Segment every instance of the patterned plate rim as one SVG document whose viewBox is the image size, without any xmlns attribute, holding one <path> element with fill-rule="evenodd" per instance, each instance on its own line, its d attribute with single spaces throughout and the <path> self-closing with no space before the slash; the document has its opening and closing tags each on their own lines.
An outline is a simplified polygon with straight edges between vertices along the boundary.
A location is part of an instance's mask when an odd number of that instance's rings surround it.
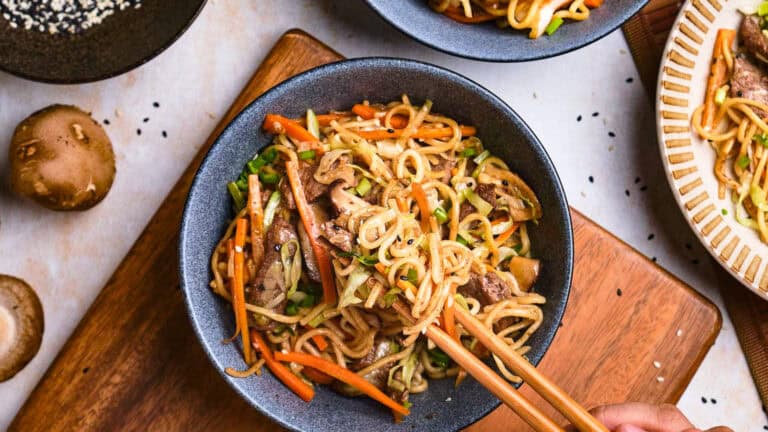
<svg viewBox="0 0 768 432">
<path fill-rule="evenodd" d="M 697 61 L 706 61 L 709 68 L 711 46 L 704 44 L 708 32 L 713 30 L 716 16 L 724 11 L 724 5 L 729 0 L 686 0 L 670 32 L 663 54 L 658 77 L 656 99 L 656 121 L 659 146 L 667 178 L 676 200 L 685 218 L 703 245 L 718 263 L 742 283 L 768 301 L 768 245 L 762 244 L 755 233 L 755 240 L 743 238 L 734 227 L 738 224 L 732 216 L 724 216 L 717 209 L 713 191 L 707 189 L 701 176 L 713 175 L 710 167 L 699 167 L 693 147 L 698 141 L 690 125 L 690 115 L 701 101 L 691 99 L 691 86 L 705 86 L 704 82 L 698 83 L 694 81 L 694 71 Z"/>
</svg>

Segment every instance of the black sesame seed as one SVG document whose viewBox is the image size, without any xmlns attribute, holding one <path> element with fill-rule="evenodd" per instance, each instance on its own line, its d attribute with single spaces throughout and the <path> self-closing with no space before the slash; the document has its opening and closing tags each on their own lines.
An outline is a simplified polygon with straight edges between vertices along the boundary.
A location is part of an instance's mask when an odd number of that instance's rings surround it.
<svg viewBox="0 0 768 432">
<path fill-rule="evenodd" d="M 281 245 L 277 244 L 274 246 L 274 250 L 278 252 L 280 251 Z"/>
<path fill-rule="evenodd" d="M 763 426 L 763 430 L 764 430 L 768 431 L 768 425 L 764 425 L 766 426 Z"/>
<path fill-rule="evenodd" d="M 110 125 L 110 121 L 108 119 L 104 119 L 103 122 L 106 125 Z"/>
<path fill-rule="evenodd" d="M 588 178 L 588 180 L 590 183 L 594 183 L 594 177 L 590 175 Z"/>
<path fill-rule="evenodd" d="M 144 123 L 147 123 L 149 120 L 148 116 L 147 118 L 146 116 L 143 120 Z"/>
<path fill-rule="evenodd" d="M 649 240 L 653 240 L 655 237 L 656 236 L 652 233 L 648 235 L 647 239 Z"/>
<path fill-rule="evenodd" d="M 629 190 L 625 190 L 625 194 L 626 196 L 630 196 L 630 192 Z"/>
<path fill-rule="evenodd" d="M 640 182 L 641 180 L 641 178 L 640 177 L 636 177 L 634 181 L 635 183 L 636 184 Z"/>
<path fill-rule="evenodd" d="M 701 400 L 703 404 L 706 404 L 707 402 L 707 398 L 705 397 L 701 397 Z"/>
<path fill-rule="evenodd" d="M 620 296 L 618 297 L 622 296 L 623 293 L 621 289 L 619 287 L 616 292 L 617 296 Z"/>
<path fill-rule="evenodd" d="M 582 115 L 578 115 L 577 118 L 577 122 L 580 122 L 582 119 Z"/>
<path fill-rule="evenodd" d="M 84 374 L 88 373 L 90 369 L 89 367 L 86 367 L 82 369 L 82 373 Z"/>
<path fill-rule="evenodd" d="M 505 179 L 506 180 L 502 180 L 502 185 L 507 186 L 509 186 L 509 181 Z"/>
<path fill-rule="evenodd" d="M 628 78 L 624 81 L 627 83 L 631 83 L 633 82 L 633 78 L 631 77 Z"/>
<path fill-rule="evenodd" d="M 164 129 L 162 132 L 162 136 L 165 138 L 167 138 L 167 133 Z"/>
<path fill-rule="evenodd" d="M 692 264 L 697 265 L 699 264 L 699 260 L 697 259 L 692 259 L 691 262 Z"/>
<path fill-rule="evenodd" d="M 641 187 L 640 190 L 643 191 L 643 192 L 647 190 L 647 185 L 645 185 Z"/>
<path fill-rule="evenodd" d="M 153 102 L 153 107 L 158 108 L 160 107 L 160 104 L 157 102 Z"/>
<path fill-rule="evenodd" d="M 406 275 L 402 275 L 398 278 L 400 278 L 400 280 L 404 281 L 408 281 L 408 277 Z"/>
<path fill-rule="evenodd" d="M 742 97 L 743 95 L 742 91 L 740 89 L 738 92 L 737 90 L 737 95 L 738 97 Z"/>
<path fill-rule="evenodd" d="M 592 115 L 592 117 L 597 117 L 599 116 L 599 112 L 593 112 Z"/>
<path fill-rule="evenodd" d="M 136 131 L 137 135 L 141 135 L 142 132 L 141 129 L 137 129 Z"/>
<path fill-rule="evenodd" d="M 651 258 L 652 262 L 655 262 L 653 263 L 657 262 L 657 256 L 656 258 L 655 256 Z"/>
<path fill-rule="evenodd" d="M 685 245 L 684 245 L 686 249 L 691 249 L 692 247 L 693 246 L 689 243 L 685 243 Z"/>
<path fill-rule="evenodd" d="M 608 132 L 608 136 L 613 138 L 614 137 L 617 135 L 613 132 Z"/>
<path fill-rule="evenodd" d="M 407 242 L 408 245 L 412 245 L 415 241 L 414 239 L 409 239 Z"/>
<path fill-rule="evenodd" d="M 398 242 L 402 242 L 402 239 L 400 235 L 399 234 L 396 238 Z"/>
<path fill-rule="evenodd" d="M 392 134 L 396 131 L 395 130 L 390 128 L 388 129 L 387 130 L 388 133 Z"/>
<path fill-rule="evenodd" d="M 333 227 L 334 230 L 338 231 L 342 229 L 342 227 L 336 224 L 334 224 Z"/>
<path fill-rule="evenodd" d="M 716 399 L 712 398 L 710 398 L 710 402 L 713 404 L 716 404 L 717 403 Z"/>
</svg>

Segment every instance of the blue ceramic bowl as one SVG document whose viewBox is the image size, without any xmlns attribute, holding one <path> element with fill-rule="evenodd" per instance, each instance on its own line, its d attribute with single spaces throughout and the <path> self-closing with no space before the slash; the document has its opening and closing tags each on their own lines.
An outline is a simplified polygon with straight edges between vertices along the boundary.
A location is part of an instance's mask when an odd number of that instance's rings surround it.
<svg viewBox="0 0 768 432">
<path fill-rule="evenodd" d="M 234 332 L 234 320 L 230 305 L 213 294 L 208 284 L 212 277 L 209 266 L 211 252 L 233 216 L 226 183 L 238 176 L 244 163 L 273 139 L 260 130 L 264 115 L 271 112 L 298 118 L 309 107 L 320 113 L 349 107 L 365 99 L 378 102 L 397 100 L 405 92 L 417 103 L 427 98 L 434 101 L 435 110 L 477 127 L 479 137 L 487 148 L 507 162 L 534 189 L 541 201 L 544 217 L 531 230 L 533 254 L 543 261 L 543 272 L 534 289 L 547 297 L 544 323 L 529 342 L 532 348 L 528 356 L 535 365 L 540 361 L 554 337 L 566 305 L 571 280 L 573 247 L 571 224 L 565 196 L 553 164 L 538 139 L 520 117 L 500 99 L 481 86 L 460 75 L 432 65 L 399 59 L 367 58 L 338 62 L 311 70 L 274 87 L 246 108 L 223 132 L 201 165 L 190 191 L 181 226 L 180 257 L 181 282 L 194 329 L 215 368 L 220 371 L 229 366 L 242 368 L 244 364 L 236 347 L 220 343 Z M 368 398 L 347 398 L 321 386 L 311 404 L 304 403 L 267 372 L 259 377 L 236 379 L 223 374 L 224 379 L 245 399 L 270 418 L 288 428 L 304 431 L 451 431 L 460 429 L 478 420 L 498 405 L 499 401 L 474 380 L 468 379 L 456 390 L 452 379 L 431 381 L 428 392 L 412 395 L 412 414 L 400 424 L 394 424 L 390 411 Z"/>
<path fill-rule="evenodd" d="M 649 0 L 608 0 L 599 8 L 592 10 L 589 19 L 581 22 L 566 22 L 551 36 L 544 35 L 537 39 L 529 39 L 526 31 L 518 31 L 507 28 L 500 29 L 493 22 L 474 25 L 459 23 L 430 9 L 427 0 L 366 0 L 369 6 L 392 25 L 408 36 L 426 45 L 449 54 L 476 60 L 499 62 L 514 62 L 534 60 L 560 55 L 589 44 L 605 36 L 617 28 L 637 12 Z"/>
</svg>

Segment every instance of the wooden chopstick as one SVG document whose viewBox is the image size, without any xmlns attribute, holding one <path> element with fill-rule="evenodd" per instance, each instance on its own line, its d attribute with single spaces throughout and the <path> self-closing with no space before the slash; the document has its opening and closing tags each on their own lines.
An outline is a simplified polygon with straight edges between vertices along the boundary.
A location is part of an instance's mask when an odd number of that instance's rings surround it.
<svg viewBox="0 0 768 432">
<path fill-rule="evenodd" d="M 529 401 L 508 382 L 498 375 L 488 366 L 465 348 L 460 342 L 454 339 L 435 325 L 429 325 L 426 330 L 426 336 L 481 384 L 508 406 L 537 432 L 565 432 L 560 426 L 548 417 Z M 392 306 L 404 319 L 411 323 L 415 322 L 406 305 L 397 300 Z"/>
<path fill-rule="evenodd" d="M 492 332 L 481 322 L 462 307 L 456 307 L 454 312 L 456 318 L 470 334 L 476 337 L 478 341 L 501 359 L 513 372 L 527 383 L 540 395 L 562 414 L 580 431 L 594 431 L 609 432 L 607 428 L 591 415 L 588 411 L 565 392 L 541 373 L 523 357 Z"/>
</svg>

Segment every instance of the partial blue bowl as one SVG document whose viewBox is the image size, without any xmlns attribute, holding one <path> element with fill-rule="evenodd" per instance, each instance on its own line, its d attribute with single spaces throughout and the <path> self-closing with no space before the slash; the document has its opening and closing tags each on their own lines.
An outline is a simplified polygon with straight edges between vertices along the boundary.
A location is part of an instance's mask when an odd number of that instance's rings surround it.
<svg viewBox="0 0 768 432">
<path fill-rule="evenodd" d="M 585 46 L 602 38 L 616 29 L 641 9 L 649 0 L 608 0 L 601 7 L 591 10 L 589 18 L 583 22 L 569 21 L 565 23 L 551 36 L 544 35 L 536 39 L 530 39 L 527 32 L 497 27 L 493 22 L 478 24 L 469 24 L 459 23 L 441 14 L 434 12 L 428 5 L 427 0 L 365 0 L 369 6 L 384 19 L 403 33 L 428 46 L 449 54 L 470 59 L 493 62 L 518 62 L 536 60 L 560 55 Z"/>
<path fill-rule="evenodd" d="M 291 117 L 302 116 L 309 107 L 320 113 L 336 109 L 345 109 L 365 99 L 376 102 L 387 102 L 408 94 L 416 104 L 428 98 L 433 101 L 435 110 L 477 127 L 479 137 L 490 151 L 501 158 L 532 187 L 541 201 L 544 216 L 530 231 L 534 255 L 542 260 L 543 271 L 534 289 L 548 299 L 543 308 L 544 322 L 528 343 L 533 347 L 527 356 L 534 365 L 541 360 L 555 335 L 568 299 L 573 265 L 572 229 L 566 197 L 555 169 L 543 146 L 522 119 L 498 97 L 476 83 L 456 73 L 426 63 L 388 58 L 364 58 L 344 61 L 319 67 L 292 78 L 273 88 L 251 104 L 226 128 L 203 161 L 190 190 L 181 226 L 180 253 L 181 282 L 193 327 L 214 367 L 243 398 L 277 423 L 297 431 L 454 431 L 465 427 L 481 418 L 500 404 L 495 397 L 470 377 L 456 389 L 453 379 L 431 381 L 427 392 L 410 396 L 413 406 L 410 415 L 401 424 L 395 424 L 388 409 L 367 398 L 349 398 L 321 386 L 311 404 L 304 403 L 269 373 L 244 379 L 233 378 L 223 373 L 225 367 L 245 367 L 240 354 L 233 344 L 224 345 L 220 342 L 234 333 L 234 319 L 230 305 L 213 294 L 208 284 L 212 277 L 209 267 L 211 253 L 233 215 L 225 184 L 238 176 L 245 162 L 273 139 L 260 130 L 264 115 L 274 112 Z"/>
</svg>

